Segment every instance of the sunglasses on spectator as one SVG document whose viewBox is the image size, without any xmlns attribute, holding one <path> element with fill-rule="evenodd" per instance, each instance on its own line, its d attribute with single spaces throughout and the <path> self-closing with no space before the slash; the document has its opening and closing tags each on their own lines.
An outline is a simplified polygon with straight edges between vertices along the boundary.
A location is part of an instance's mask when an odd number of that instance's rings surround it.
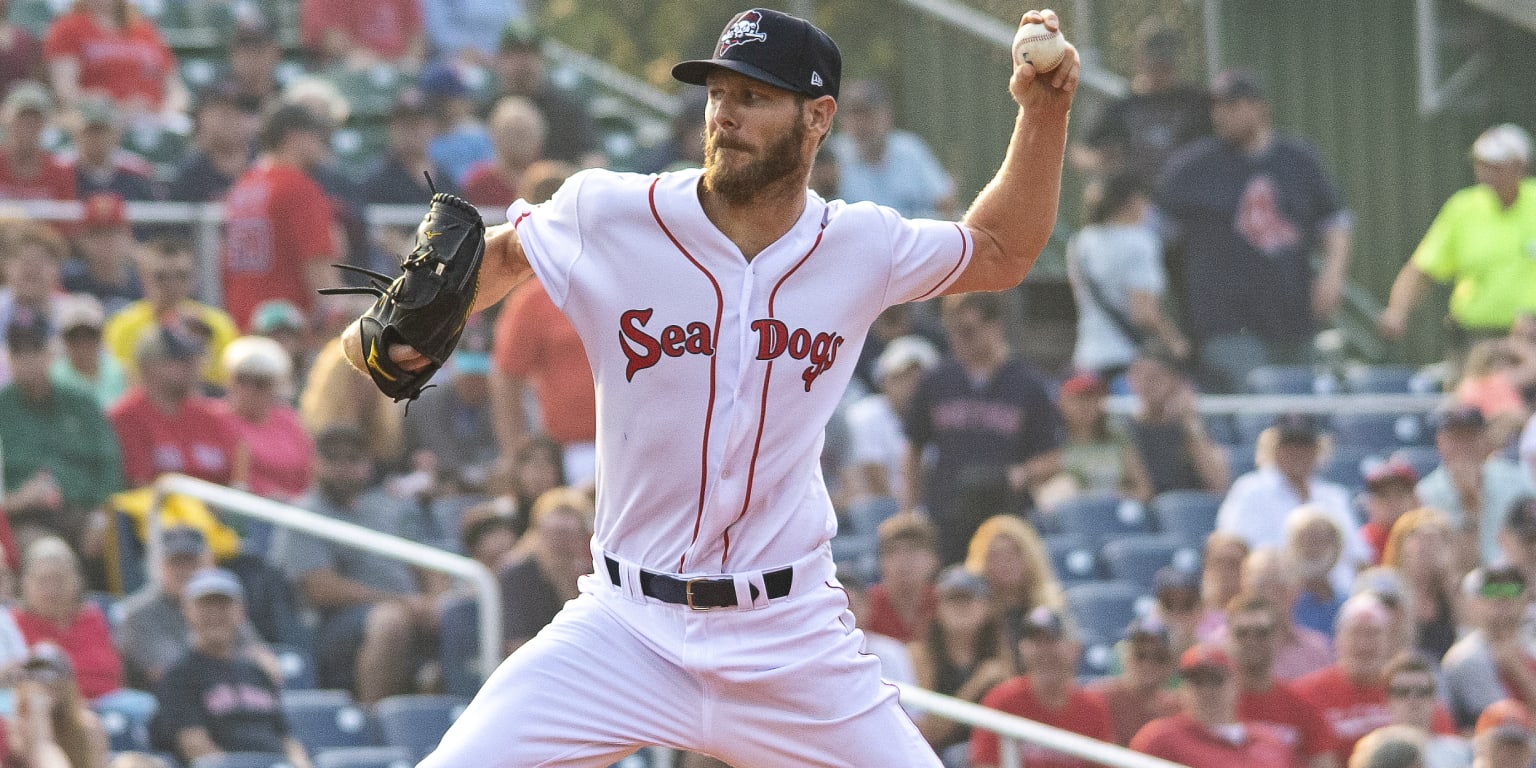
<svg viewBox="0 0 1536 768">
<path fill-rule="evenodd" d="M 1203 669 L 1190 671 L 1183 674 L 1183 681 L 1192 686 L 1216 686 L 1224 684 L 1227 680 L 1227 673 L 1216 670 Z"/>
<path fill-rule="evenodd" d="M 1270 637 L 1274 631 L 1274 625 L 1265 624 L 1264 625 L 1232 626 L 1229 631 L 1232 636 L 1237 639 L 1264 639 Z"/>
<path fill-rule="evenodd" d="M 245 374 L 235 376 L 234 381 L 240 385 L 252 388 L 261 389 L 271 388 L 275 383 L 275 379 L 271 377 Z"/>
<path fill-rule="evenodd" d="M 1526 590 L 1525 585 L 1511 582 L 1492 582 L 1483 585 L 1478 592 L 1481 597 L 1493 599 L 1518 599 L 1525 595 Z"/>
<path fill-rule="evenodd" d="M 160 282 L 184 281 L 191 278 L 191 270 L 155 270 L 152 274 L 153 279 Z"/>
<path fill-rule="evenodd" d="M 1428 685 L 1397 685 L 1389 686 L 1388 693 L 1390 697 L 1399 698 L 1425 698 L 1434 696 L 1436 692 L 1434 684 Z"/>
</svg>

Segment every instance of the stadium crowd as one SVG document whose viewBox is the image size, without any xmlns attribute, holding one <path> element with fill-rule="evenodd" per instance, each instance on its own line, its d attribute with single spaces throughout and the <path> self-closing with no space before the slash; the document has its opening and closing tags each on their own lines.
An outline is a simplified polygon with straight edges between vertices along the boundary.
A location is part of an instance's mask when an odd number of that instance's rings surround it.
<svg viewBox="0 0 1536 768">
<path fill-rule="evenodd" d="M 591 570 L 595 419 L 590 369 L 574 331 L 535 281 L 474 321 L 434 387 L 407 412 L 347 366 L 335 337 L 360 306 L 315 292 L 340 280 L 332 262 L 393 272 L 414 233 L 365 223 L 369 204 L 424 204 L 434 184 L 488 210 L 547 197 L 576 169 L 611 163 L 587 104 L 546 72 L 542 36 L 517 1 L 301 0 L 290 18 L 236 3 L 207 76 L 194 78 L 144 12 L 124 0 L 83 0 L 31 30 L 0 0 L 0 200 L 78 201 L 82 215 L 65 223 L 9 218 L 0 223 L 0 680 L 0 766 L 186 765 L 219 753 L 267 752 L 304 768 L 325 752 L 388 745 L 409 762 L 435 739 L 399 724 L 431 720 L 404 702 L 460 702 L 479 686 L 475 603 L 464 585 L 350 547 L 227 515 L 189 498 L 169 498 L 155 562 L 144 539 L 154 478 L 175 471 L 473 557 L 500 575 L 506 654 L 539 632 Z M 1257 766 L 1529 766 L 1536 752 L 1536 416 L 1536 183 L 1526 178 L 1532 139 L 1512 124 L 1490 127 L 1471 148 L 1478 184 L 1451 197 L 1398 277 L 1379 328 L 1396 339 L 1429 281 L 1453 281 L 1451 353 L 1434 376 L 1394 367 L 1317 368 L 1311 339 L 1338 307 L 1350 256 L 1351 213 L 1312 146 L 1273 129 L 1264 84 L 1249 72 L 1225 72 L 1206 88 L 1178 79 L 1178 32 L 1150 22 L 1140 31 L 1133 91 L 1087 124 L 1069 159 L 1091 181 L 1067 261 L 1079 319 L 1071 373 L 1048 376 L 1009 348 L 1010 295 L 972 294 L 891 310 L 876 323 L 822 457 L 841 523 L 834 545 L 854 614 L 890 677 L 1201 768 L 1242 760 Z M 879 202 L 910 216 L 954 216 L 957 186 L 919 136 L 896 127 L 887 88 L 869 79 L 849 84 L 811 183 L 823 195 Z M 1433 414 L 1203 413 L 1202 394 L 1444 393 Z M 185 227 L 128 220 L 129 201 L 222 202 L 225 218 L 217 261 L 200 259 Z M 916 712 L 918 726 L 951 767 L 998 765 L 996 735 Z M 628 159 L 635 170 L 658 171 L 701 163 L 702 100 L 686 98 L 668 141 Z M 362 124 L 376 139 L 359 155 L 335 141 L 339 127 Z M 1082 761 L 1026 746 L 1027 764 L 1076 768 Z M 199 271 L 216 263 L 217 302 L 199 293 Z M 1111 396 L 1130 395 L 1134 410 L 1112 413 Z"/>
</svg>

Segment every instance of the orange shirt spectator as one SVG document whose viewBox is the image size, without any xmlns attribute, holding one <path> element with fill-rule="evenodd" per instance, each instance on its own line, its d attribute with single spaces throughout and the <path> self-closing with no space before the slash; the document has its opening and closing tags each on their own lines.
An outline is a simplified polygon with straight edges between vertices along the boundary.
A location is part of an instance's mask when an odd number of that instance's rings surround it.
<svg viewBox="0 0 1536 768">
<path fill-rule="evenodd" d="M 125 0 L 80 0 L 71 11 L 55 20 L 44 39 L 44 54 L 48 64 L 54 89 L 65 106 L 72 106 L 84 91 L 103 91 L 130 111 L 156 113 L 167 109 L 168 88 L 176 88 L 176 60 L 154 24 L 129 6 Z"/>
<path fill-rule="evenodd" d="M 513 292 L 499 316 L 494 335 L 494 366 L 502 375 L 526 381 L 532 387 L 542 411 L 544 433 L 563 445 L 592 442 L 595 438 L 595 397 L 593 376 L 581 341 L 571 323 L 550 299 L 540 283 L 530 280 Z"/>
</svg>

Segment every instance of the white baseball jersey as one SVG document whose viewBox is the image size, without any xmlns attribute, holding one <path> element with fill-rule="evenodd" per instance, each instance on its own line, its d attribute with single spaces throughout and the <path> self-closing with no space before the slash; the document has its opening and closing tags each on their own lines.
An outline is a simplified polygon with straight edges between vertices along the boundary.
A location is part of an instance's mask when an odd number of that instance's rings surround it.
<svg viewBox="0 0 1536 768">
<path fill-rule="evenodd" d="M 597 388 L 597 509 L 595 547 L 653 570 L 681 573 L 720 573 L 772 567 L 798 561 L 835 534 L 835 515 L 819 470 L 823 430 L 849 381 L 869 327 L 880 312 L 893 304 L 937 296 L 963 272 L 974 249 L 968 232 L 956 223 L 903 219 L 892 210 L 867 203 L 827 202 L 808 190 L 805 211 L 789 232 L 749 261 L 705 215 L 697 194 L 698 169 L 649 177 L 589 169 L 570 178 L 550 201 L 535 207 L 519 200 L 508 209 L 528 260 L 553 302 L 569 316 L 585 345 Z"/>
</svg>

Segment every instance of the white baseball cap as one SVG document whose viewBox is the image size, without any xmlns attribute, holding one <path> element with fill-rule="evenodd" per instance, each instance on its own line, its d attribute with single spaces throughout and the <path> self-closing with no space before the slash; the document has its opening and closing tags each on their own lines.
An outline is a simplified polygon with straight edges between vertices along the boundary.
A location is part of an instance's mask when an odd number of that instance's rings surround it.
<svg viewBox="0 0 1536 768">
<path fill-rule="evenodd" d="M 282 346 L 275 340 L 260 336 L 244 336 L 231 341 L 223 353 L 223 362 L 226 369 L 233 375 L 251 375 L 285 379 L 291 374 L 292 366 L 290 358 Z"/>
<path fill-rule="evenodd" d="M 1485 131 L 1477 138 L 1472 147 L 1473 159 L 1486 163 L 1498 165 L 1517 162 L 1523 164 L 1529 162 L 1532 151 L 1532 138 L 1526 130 L 1517 125 L 1506 123 L 1492 127 Z"/>
<path fill-rule="evenodd" d="M 874 373 L 877 381 L 882 381 L 891 375 L 914 365 L 925 371 L 939 362 L 940 357 L 934 345 L 920 336 L 908 335 L 892 340 L 877 359 Z"/>
</svg>

